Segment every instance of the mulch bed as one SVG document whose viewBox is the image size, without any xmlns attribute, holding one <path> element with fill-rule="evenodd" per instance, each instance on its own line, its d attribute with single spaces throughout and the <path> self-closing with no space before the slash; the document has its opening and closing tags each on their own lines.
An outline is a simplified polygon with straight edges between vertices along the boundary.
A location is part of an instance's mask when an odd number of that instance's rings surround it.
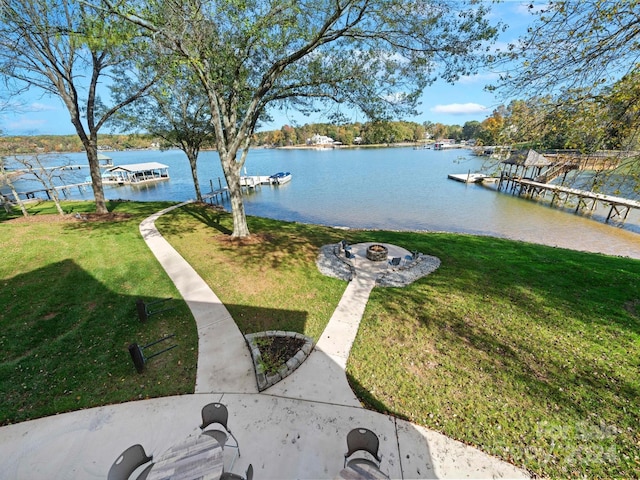
<svg viewBox="0 0 640 480">
<path fill-rule="evenodd" d="M 305 343 L 305 340 L 300 338 L 280 336 L 268 336 L 262 338 L 259 349 L 263 360 L 269 365 L 281 365 L 286 363 L 291 358 L 295 356 Z"/>
</svg>

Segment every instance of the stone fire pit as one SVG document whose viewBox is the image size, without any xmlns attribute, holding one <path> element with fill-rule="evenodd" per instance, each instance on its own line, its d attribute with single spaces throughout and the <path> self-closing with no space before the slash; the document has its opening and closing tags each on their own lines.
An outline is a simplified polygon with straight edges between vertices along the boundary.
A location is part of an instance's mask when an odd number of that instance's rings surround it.
<svg viewBox="0 0 640 480">
<path fill-rule="evenodd" d="M 376 244 L 372 244 L 367 248 L 366 252 L 366 256 L 368 260 L 375 261 L 386 261 L 388 254 L 388 249 L 384 245 Z"/>
</svg>

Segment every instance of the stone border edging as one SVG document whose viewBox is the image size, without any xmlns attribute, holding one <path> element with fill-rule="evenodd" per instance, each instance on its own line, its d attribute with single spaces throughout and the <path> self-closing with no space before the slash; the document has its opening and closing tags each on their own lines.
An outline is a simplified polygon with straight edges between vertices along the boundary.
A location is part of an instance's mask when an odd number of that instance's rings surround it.
<svg viewBox="0 0 640 480">
<path fill-rule="evenodd" d="M 320 248 L 320 252 L 317 258 L 316 263 L 319 270 L 325 275 L 347 281 L 351 281 L 355 276 L 355 268 L 353 265 L 340 255 L 341 251 L 340 243 L 332 244 L 324 245 Z"/>
<path fill-rule="evenodd" d="M 249 347 L 253 361 L 258 389 L 260 392 L 275 384 L 295 371 L 306 359 L 312 351 L 314 346 L 314 342 L 311 338 L 296 332 L 274 331 L 264 331 L 245 335 L 245 339 Z M 255 339 L 263 338 L 265 337 L 291 337 L 304 340 L 304 344 L 298 352 L 279 368 L 278 372 L 274 374 L 266 374 L 261 363 L 261 354 Z"/>
</svg>

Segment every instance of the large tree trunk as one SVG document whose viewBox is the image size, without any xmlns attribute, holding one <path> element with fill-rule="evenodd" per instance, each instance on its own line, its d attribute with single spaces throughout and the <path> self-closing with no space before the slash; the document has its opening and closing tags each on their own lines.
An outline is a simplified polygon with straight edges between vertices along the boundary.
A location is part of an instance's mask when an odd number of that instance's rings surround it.
<svg viewBox="0 0 640 480">
<path fill-rule="evenodd" d="M 246 220 L 246 215 L 245 213 L 240 182 L 241 163 L 236 162 L 235 155 L 228 154 L 225 156 L 221 155 L 221 163 L 229 191 L 233 220 L 233 230 L 232 237 L 237 238 L 248 237 L 250 234 Z"/>
<path fill-rule="evenodd" d="M 190 165 L 194 186 L 196 195 L 196 199 L 198 202 L 202 202 L 202 195 L 199 183 L 197 171 L 197 167 L 198 151 L 188 150 L 186 152 Z"/>
<path fill-rule="evenodd" d="M 72 114 L 71 121 L 74 126 L 86 152 L 96 207 L 96 213 L 103 214 L 108 213 L 102 180 L 102 174 L 100 168 L 98 157 L 97 138 L 97 130 L 90 130 L 89 135 L 87 135 L 78 115 L 78 110 L 73 106 L 75 105 L 70 99 L 67 103 L 70 105 L 69 110 Z"/>
<path fill-rule="evenodd" d="M 96 213 L 103 214 L 109 213 L 106 206 L 106 200 L 104 194 L 104 190 L 102 182 L 102 176 L 98 160 L 97 145 L 95 144 L 85 145 L 89 166 L 96 207 Z"/>
</svg>

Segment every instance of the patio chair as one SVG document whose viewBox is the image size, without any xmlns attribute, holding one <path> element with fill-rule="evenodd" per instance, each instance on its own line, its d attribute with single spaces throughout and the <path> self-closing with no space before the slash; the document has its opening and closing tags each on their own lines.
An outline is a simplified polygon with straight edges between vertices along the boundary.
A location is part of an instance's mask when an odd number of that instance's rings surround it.
<svg viewBox="0 0 640 480">
<path fill-rule="evenodd" d="M 238 474 L 230 472 L 223 472 L 219 480 L 252 480 L 253 476 L 253 469 L 252 464 L 249 464 L 244 477 Z"/>
<path fill-rule="evenodd" d="M 395 267 L 400 265 L 401 259 L 400 257 L 394 257 L 390 260 L 390 264 Z"/>
<path fill-rule="evenodd" d="M 128 480 L 131 474 L 139 467 L 152 460 L 153 457 L 147 455 L 143 447 L 139 444 L 135 444 L 124 451 L 116 460 L 111 467 L 108 473 L 108 480 Z M 153 465 L 152 462 L 138 475 L 137 479 L 142 480 L 146 478 Z"/>
<path fill-rule="evenodd" d="M 352 259 L 354 262 L 355 264 L 356 255 L 349 250 L 347 249 L 344 250 L 347 260 L 348 259 Z"/>
<path fill-rule="evenodd" d="M 348 464 L 367 463 L 379 468 L 381 460 L 381 457 L 378 452 L 379 446 L 379 440 L 376 434 L 371 430 L 364 428 L 357 428 L 350 431 L 347 436 L 347 444 L 348 450 L 344 457 L 344 466 L 346 467 Z M 369 453 L 378 463 L 372 461 L 365 458 L 357 458 L 347 461 L 348 458 L 358 451 L 364 451 Z"/>
<path fill-rule="evenodd" d="M 237 456 L 240 456 L 239 444 L 236 438 L 228 426 L 228 408 L 223 404 L 215 402 L 204 406 L 201 413 L 202 417 L 202 423 L 200 427 L 204 434 L 209 435 L 216 439 L 223 449 L 223 450 L 228 446 L 237 450 Z M 225 430 L 216 429 L 204 430 L 209 426 L 213 424 L 220 424 Z M 227 444 L 230 437 L 234 439 L 235 444 Z M 235 461 L 235 454 L 229 468 L 230 471 Z"/>
</svg>

